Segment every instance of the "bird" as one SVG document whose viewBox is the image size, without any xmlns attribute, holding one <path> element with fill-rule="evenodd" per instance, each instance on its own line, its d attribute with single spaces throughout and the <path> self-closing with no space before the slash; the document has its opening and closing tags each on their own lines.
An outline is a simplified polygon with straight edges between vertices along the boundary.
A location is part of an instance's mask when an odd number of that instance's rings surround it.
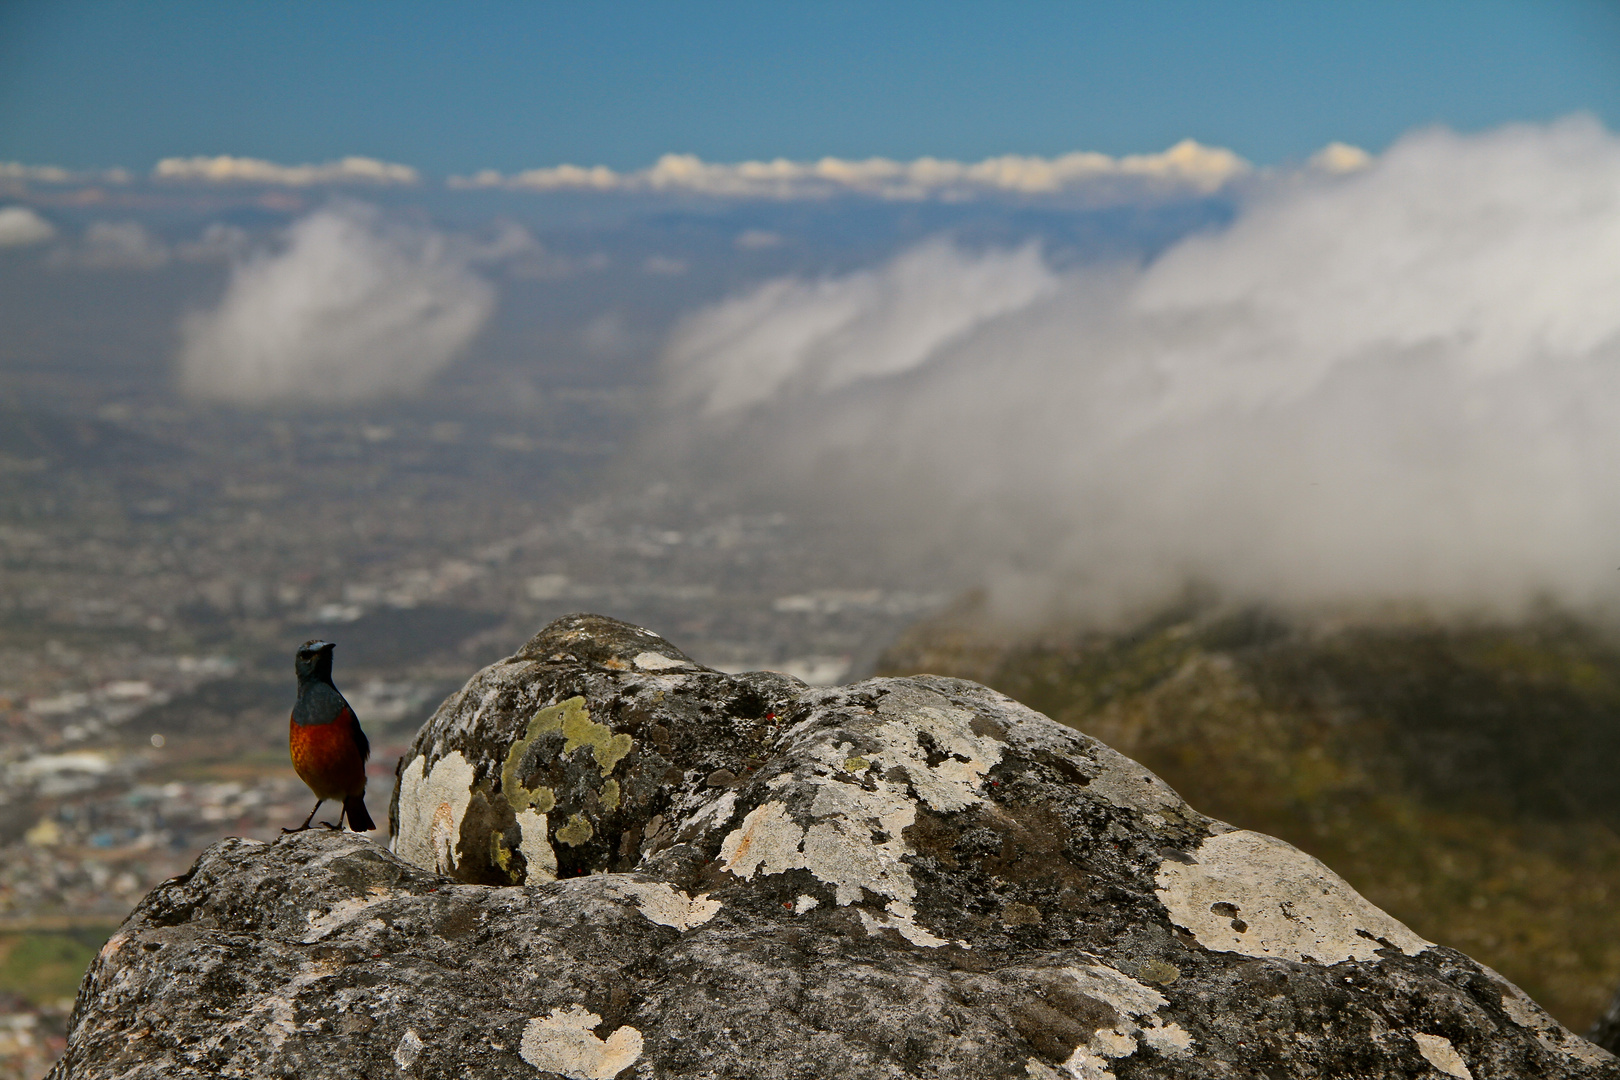
<svg viewBox="0 0 1620 1080">
<path fill-rule="evenodd" d="M 345 816 L 354 831 L 370 831 L 376 828 L 363 800 L 366 784 L 365 764 L 371 748 L 353 710 L 332 681 L 333 652 L 335 643 L 314 639 L 301 644 L 295 652 L 295 670 L 298 681 L 297 699 L 290 716 L 289 733 L 290 756 L 296 773 L 318 798 L 307 819 L 297 829 L 282 829 L 285 834 L 309 829 L 317 811 L 326 800 L 340 800 L 344 806 L 333 829 L 342 829 Z"/>
</svg>

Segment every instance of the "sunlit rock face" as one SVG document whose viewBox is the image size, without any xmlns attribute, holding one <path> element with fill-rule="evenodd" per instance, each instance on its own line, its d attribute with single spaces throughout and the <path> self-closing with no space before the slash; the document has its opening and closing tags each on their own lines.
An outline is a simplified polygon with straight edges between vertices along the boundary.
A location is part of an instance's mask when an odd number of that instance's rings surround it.
<svg viewBox="0 0 1620 1080">
<path fill-rule="evenodd" d="M 702 668 L 653 633 L 595 616 L 571 616 L 549 626 L 516 655 L 479 673 L 426 724 L 400 766 L 393 854 L 349 834 L 304 833 L 268 846 L 230 839 L 208 850 L 188 877 L 158 887 L 132 915 L 87 974 L 59 1077 L 287 1076 L 562 1077 L 1184 1078 L 1244 1075 L 1394 1077 L 1620 1077 L 1620 1061 L 1563 1029 L 1513 986 L 1460 953 L 1432 945 L 1362 898 L 1325 866 L 1282 842 L 1203 817 L 1137 763 L 976 683 L 924 676 L 817 690 L 775 673 L 732 676 Z"/>
</svg>

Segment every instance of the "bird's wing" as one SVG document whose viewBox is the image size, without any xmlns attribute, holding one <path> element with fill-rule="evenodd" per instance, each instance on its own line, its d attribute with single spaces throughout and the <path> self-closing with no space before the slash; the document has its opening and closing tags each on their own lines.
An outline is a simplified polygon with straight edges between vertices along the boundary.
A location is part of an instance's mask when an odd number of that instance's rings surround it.
<svg viewBox="0 0 1620 1080">
<path fill-rule="evenodd" d="M 355 713 L 345 700 L 344 705 L 344 716 L 349 724 L 361 754 L 362 760 L 368 760 L 370 752 L 369 741 L 362 728 Z"/>
</svg>

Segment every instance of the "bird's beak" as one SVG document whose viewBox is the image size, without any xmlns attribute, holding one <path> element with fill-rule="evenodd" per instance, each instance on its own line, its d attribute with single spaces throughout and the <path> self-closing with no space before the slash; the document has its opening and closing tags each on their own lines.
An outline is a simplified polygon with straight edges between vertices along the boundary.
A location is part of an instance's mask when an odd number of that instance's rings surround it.
<svg viewBox="0 0 1620 1080">
<path fill-rule="evenodd" d="M 325 652 L 335 649 L 336 643 L 321 641 L 311 644 L 310 649 L 315 652 Z"/>
</svg>

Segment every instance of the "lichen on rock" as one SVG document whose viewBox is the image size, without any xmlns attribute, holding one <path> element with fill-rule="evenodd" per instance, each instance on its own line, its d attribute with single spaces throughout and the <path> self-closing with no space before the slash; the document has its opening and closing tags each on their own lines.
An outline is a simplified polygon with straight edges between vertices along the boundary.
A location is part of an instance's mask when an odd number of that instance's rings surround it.
<svg viewBox="0 0 1620 1080">
<path fill-rule="evenodd" d="M 1266 1075 L 1620 1078 L 1620 1061 L 1563 1029 L 1513 986 L 1464 955 L 1421 940 L 1303 852 L 1202 816 L 1139 764 L 976 683 L 926 676 L 815 689 L 773 672 L 731 676 L 701 667 L 652 632 L 584 614 L 552 623 L 515 655 L 478 673 L 426 723 L 398 768 L 392 853 L 351 834 L 303 833 L 266 845 L 227 839 L 144 900 L 87 973 L 57 1077 L 349 1076 L 490 1077 L 1028 1078 L 1131 1080 Z"/>
</svg>

